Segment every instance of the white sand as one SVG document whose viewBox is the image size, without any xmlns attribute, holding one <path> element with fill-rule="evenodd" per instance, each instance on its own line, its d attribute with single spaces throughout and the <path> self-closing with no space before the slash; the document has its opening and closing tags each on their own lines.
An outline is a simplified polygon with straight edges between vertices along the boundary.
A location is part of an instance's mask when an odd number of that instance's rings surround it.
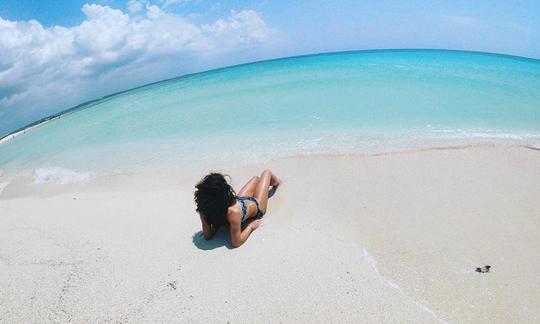
<svg viewBox="0 0 540 324">
<path fill-rule="evenodd" d="M 418 323 L 422 322 L 491 323 L 540 322 L 540 152 L 524 148 L 476 147 L 372 156 L 318 156 L 282 159 L 265 164 L 227 170 L 237 187 L 264 167 L 272 168 L 285 182 L 271 200 L 264 225 L 240 249 L 231 249 L 226 231 L 206 243 L 198 233 L 201 225 L 195 213 L 192 195 L 193 185 L 206 170 L 190 174 L 163 175 L 159 173 L 101 179 L 70 185 L 40 184 L 9 184 L 0 196 L 0 322 L 125 322 L 308 323 L 353 322 Z M 475 273 L 475 267 L 491 264 L 491 273 Z"/>
</svg>

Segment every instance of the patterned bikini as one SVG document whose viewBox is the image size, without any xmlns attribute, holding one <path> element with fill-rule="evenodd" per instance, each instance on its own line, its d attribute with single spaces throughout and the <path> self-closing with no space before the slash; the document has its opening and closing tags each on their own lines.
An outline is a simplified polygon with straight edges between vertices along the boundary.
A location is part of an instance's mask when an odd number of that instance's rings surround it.
<svg viewBox="0 0 540 324">
<path fill-rule="evenodd" d="M 245 200 L 251 201 L 254 202 L 257 208 L 257 213 L 255 217 L 259 219 L 260 218 L 262 218 L 264 214 L 259 207 L 259 203 L 258 203 L 257 199 L 251 196 L 240 196 L 242 197 L 237 197 L 237 200 L 240 204 L 242 208 L 241 222 L 244 221 L 245 217 L 246 217 L 248 205 L 247 207 Z"/>
</svg>

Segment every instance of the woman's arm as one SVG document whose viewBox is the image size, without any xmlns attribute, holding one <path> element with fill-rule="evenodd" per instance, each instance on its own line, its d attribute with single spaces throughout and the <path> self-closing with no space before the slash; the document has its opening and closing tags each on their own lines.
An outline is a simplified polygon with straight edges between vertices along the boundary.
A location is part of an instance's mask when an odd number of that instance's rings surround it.
<svg viewBox="0 0 540 324">
<path fill-rule="evenodd" d="M 200 216 L 202 227 L 203 235 L 205 239 L 206 240 L 210 240 L 217 231 L 217 228 L 212 227 L 210 224 L 209 225 L 201 213 Z"/>
<path fill-rule="evenodd" d="M 253 231 L 260 226 L 262 220 L 254 220 L 249 224 L 242 230 L 239 222 L 230 224 L 231 236 L 231 241 L 234 247 L 238 247 L 242 245 L 248 238 Z"/>
</svg>

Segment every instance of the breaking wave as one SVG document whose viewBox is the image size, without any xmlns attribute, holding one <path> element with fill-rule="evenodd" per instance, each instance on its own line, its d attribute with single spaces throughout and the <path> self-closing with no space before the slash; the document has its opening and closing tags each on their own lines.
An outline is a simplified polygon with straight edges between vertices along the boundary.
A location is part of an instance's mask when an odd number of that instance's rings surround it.
<svg viewBox="0 0 540 324">
<path fill-rule="evenodd" d="M 51 167 L 49 168 L 39 168 L 35 170 L 33 175 L 35 184 L 54 183 L 65 184 L 82 182 L 92 180 L 97 175 L 93 172 L 85 171 L 77 171 L 69 169 L 58 167 Z"/>
</svg>

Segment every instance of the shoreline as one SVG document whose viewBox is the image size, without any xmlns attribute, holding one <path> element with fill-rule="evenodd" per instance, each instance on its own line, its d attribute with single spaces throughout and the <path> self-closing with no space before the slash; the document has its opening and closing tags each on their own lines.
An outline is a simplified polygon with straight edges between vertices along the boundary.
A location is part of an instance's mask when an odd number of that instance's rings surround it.
<svg viewBox="0 0 540 324">
<path fill-rule="evenodd" d="M 159 166 L 166 166 L 171 163 L 187 164 L 214 161 L 221 163 L 234 165 L 240 163 L 246 165 L 256 163 L 262 163 L 278 159 L 308 156 L 372 156 L 410 153 L 435 150 L 462 149 L 481 147 L 522 148 L 534 150 L 540 149 L 540 137 L 531 137 L 539 142 L 533 142 L 521 139 L 492 137 L 488 138 L 483 137 L 475 138 L 422 138 L 423 142 L 406 141 L 400 144 L 393 142 L 387 142 L 381 145 L 369 146 L 347 147 L 350 143 L 342 143 L 334 147 L 329 146 L 296 148 L 292 147 L 287 150 L 266 152 L 249 152 L 249 149 L 244 150 L 255 157 L 249 159 L 241 158 L 236 159 L 230 154 L 219 160 L 214 156 L 199 156 L 195 155 L 180 158 L 181 155 L 171 154 L 164 159 L 159 153 L 166 152 L 170 149 L 148 153 L 158 153 L 153 159 L 154 166 L 157 161 Z M 141 169 L 152 168 L 148 163 L 139 161 L 137 165 L 142 165 Z M 126 146 L 123 151 L 127 151 L 139 148 Z M 44 160 L 44 164 L 54 166 L 54 162 Z M 0 165 L 0 169 L 7 170 L 6 165 Z M 212 139 L 212 146 L 220 143 Z M 262 134 L 270 138 L 273 134 Z M 97 150 L 97 153 L 108 152 Z M 318 142 L 310 139 L 306 141 Z M 76 154 L 85 154 L 83 151 Z M 129 170 L 131 165 L 126 164 Z M 34 165 L 34 167 L 41 167 L 42 166 Z M 129 145 L 138 143 L 127 143 Z M 31 127 L 37 127 L 42 124 Z"/>
<path fill-rule="evenodd" d="M 372 152 L 312 152 L 285 154 L 280 156 L 262 157 L 254 160 L 230 161 L 224 164 L 220 161 L 216 163 L 200 163 L 194 166 L 193 161 L 161 161 L 153 164 L 134 167 L 126 167 L 122 169 L 106 169 L 72 168 L 53 165 L 15 170 L 7 168 L 0 169 L 0 200 L 10 197 L 19 196 L 14 194 L 2 195 L 3 191 L 10 185 L 18 187 L 15 191 L 31 192 L 35 190 L 41 191 L 41 187 L 53 186 L 56 192 L 70 191 L 74 188 L 92 187 L 94 183 L 108 182 L 110 178 L 121 178 L 155 176 L 157 169 L 164 175 L 156 177 L 164 183 L 170 183 L 165 178 L 172 177 L 176 174 L 203 173 L 213 170 L 218 171 L 243 167 L 250 168 L 254 165 L 264 165 L 290 160 L 337 158 L 366 159 L 381 157 L 397 157 L 424 153 L 452 151 L 497 150 L 495 151 L 522 150 L 540 151 L 540 149 L 532 145 L 524 144 L 485 142 L 476 143 L 432 146 L 423 148 L 412 148 L 394 151 Z"/>
</svg>

